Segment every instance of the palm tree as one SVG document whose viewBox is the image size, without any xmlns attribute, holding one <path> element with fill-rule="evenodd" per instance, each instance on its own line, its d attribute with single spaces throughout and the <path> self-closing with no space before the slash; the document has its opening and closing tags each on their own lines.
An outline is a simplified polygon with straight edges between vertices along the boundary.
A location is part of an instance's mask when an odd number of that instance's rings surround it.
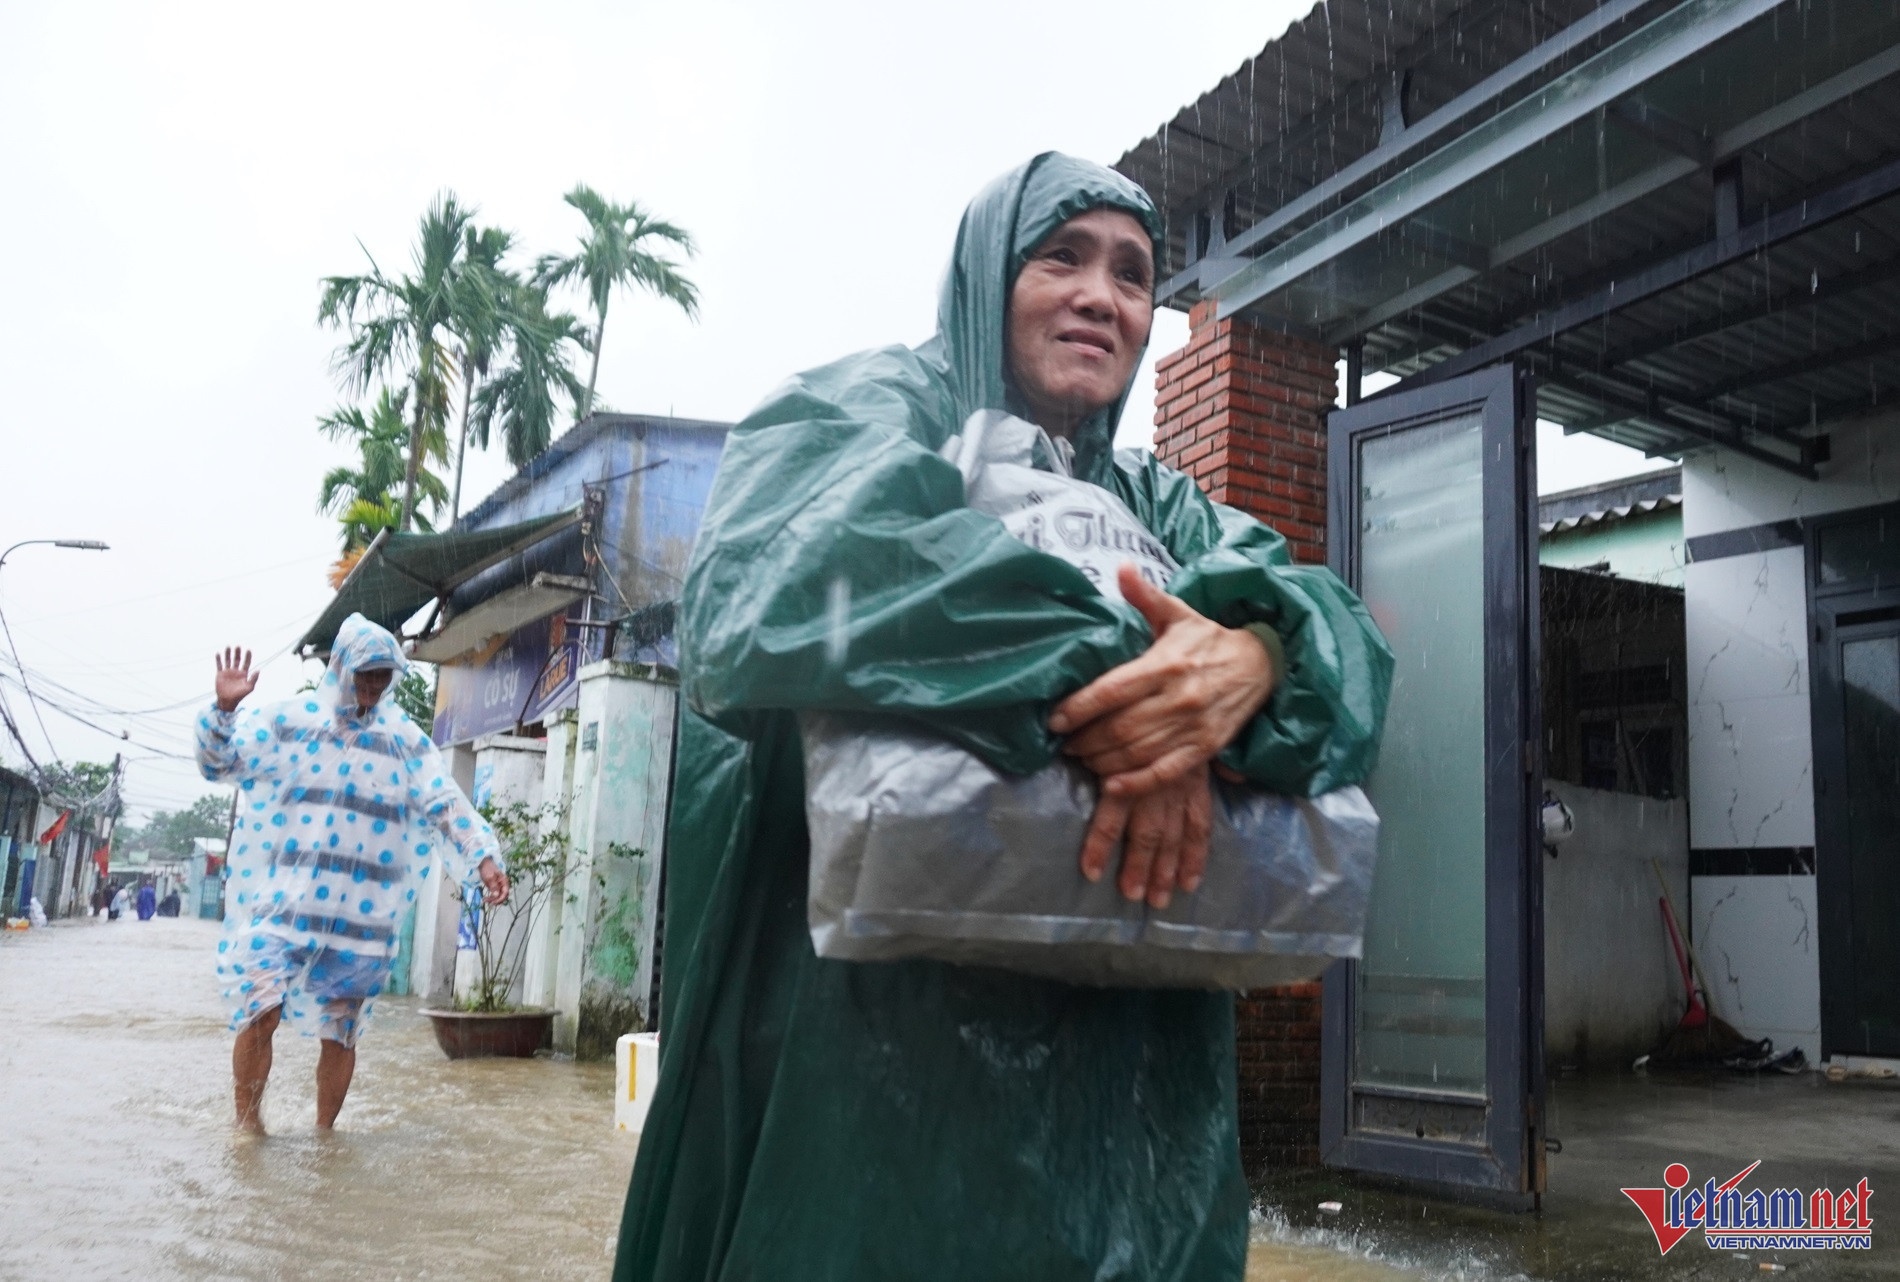
<svg viewBox="0 0 1900 1282">
<path fill-rule="evenodd" d="M 533 282 L 546 289 L 573 280 L 584 288 L 596 319 L 591 341 L 592 366 L 585 392 L 576 407 L 577 422 L 593 409 L 605 321 L 612 292 L 620 285 L 636 285 L 677 304 L 690 319 L 697 317 L 698 295 L 696 286 L 681 273 L 679 264 L 645 247 L 661 241 L 677 247 L 690 257 L 697 251 L 691 236 L 684 229 L 651 216 L 634 201 L 623 204 L 608 201 L 585 184 L 579 184 L 564 197 L 588 222 L 588 233 L 581 239 L 579 253 L 566 257 L 547 255 L 537 261 Z"/>
<path fill-rule="evenodd" d="M 586 345 L 587 333 L 579 320 L 568 312 L 548 313 L 544 289 L 524 284 L 509 304 L 506 322 L 510 361 L 474 393 L 473 433 L 478 446 L 487 448 L 492 428 L 499 428 L 510 464 L 521 466 L 547 448 L 558 411 L 558 395 L 563 394 L 578 407 L 586 394 L 569 366 L 569 344 Z"/>
<path fill-rule="evenodd" d="M 406 445 L 411 429 L 405 421 L 408 389 L 394 392 L 384 386 L 370 416 L 355 407 L 341 408 L 318 421 L 320 429 L 333 440 L 349 440 L 358 447 L 357 466 L 338 465 L 323 476 L 317 510 L 339 517 L 344 556 L 362 550 L 382 528 L 401 528 L 401 510 L 390 491 L 405 480 L 407 470 Z M 441 478 L 425 465 L 417 468 L 417 489 L 433 510 L 439 510 L 448 497 Z M 446 455 L 446 437 L 439 427 L 425 435 L 424 455 L 441 463 Z M 428 519 L 416 511 L 412 519 L 426 531 L 432 528 Z"/>
<path fill-rule="evenodd" d="M 467 238 L 475 213 L 447 191 L 433 201 L 420 223 L 411 274 L 391 278 L 371 259 L 367 274 L 325 278 L 318 322 L 348 330 L 349 338 L 332 359 L 348 390 L 358 394 L 395 373 L 405 375 L 413 394 L 398 528 L 407 530 L 413 519 L 425 441 L 432 430 L 445 429 L 457 356 L 452 347 L 456 317 L 472 307 L 471 294 L 487 286 L 482 273 L 467 271 Z"/>
<path fill-rule="evenodd" d="M 470 225 L 464 232 L 464 287 L 456 291 L 456 305 L 448 325 L 461 344 L 456 358 L 462 374 L 462 407 L 450 511 L 451 522 L 459 515 L 462 483 L 477 378 L 485 379 L 512 317 L 515 296 L 523 287 L 519 279 L 502 267 L 501 261 L 513 244 L 513 234 L 498 228 L 478 229 Z M 486 444 L 485 431 L 481 443 Z"/>
</svg>

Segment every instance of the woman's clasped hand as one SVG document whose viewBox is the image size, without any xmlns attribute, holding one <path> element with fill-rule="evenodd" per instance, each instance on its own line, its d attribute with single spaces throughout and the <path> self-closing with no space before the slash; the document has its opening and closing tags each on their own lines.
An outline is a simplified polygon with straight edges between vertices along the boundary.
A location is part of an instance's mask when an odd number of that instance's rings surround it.
<svg viewBox="0 0 1900 1282">
<path fill-rule="evenodd" d="M 1125 897 L 1165 909 L 1176 889 L 1191 893 L 1199 887 L 1205 867 L 1212 812 L 1210 765 L 1268 699 L 1277 678 L 1265 646 L 1251 633 L 1217 624 L 1124 566 L 1118 580 L 1123 595 L 1148 621 L 1156 640 L 1143 655 L 1113 669 L 1060 703 L 1050 717 L 1050 729 L 1067 737 L 1063 751 L 1086 765 L 1100 779 L 1103 791 L 1080 856 L 1082 873 L 1092 881 L 1099 880 L 1118 841 L 1125 847 L 1117 884 Z"/>
</svg>

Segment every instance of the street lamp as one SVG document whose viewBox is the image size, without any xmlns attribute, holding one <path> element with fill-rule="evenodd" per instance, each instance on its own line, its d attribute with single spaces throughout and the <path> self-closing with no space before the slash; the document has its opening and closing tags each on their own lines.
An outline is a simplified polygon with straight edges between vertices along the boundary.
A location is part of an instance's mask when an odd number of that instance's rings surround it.
<svg viewBox="0 0 1900 1282">
<path fill-rule="evenodd" d="M 19 547 L 33 545 L 52 545 L 57 547 L 93 551 L 102 551 L 109 550 L 109 545 L 102 541 L 86 539 L 33 539 L 15 543 L 0 554 L 0 566 L 4 566 L 6 558 Z"/>
<path fill-rule="evenodd" d="M 0 634 L 4 635 L 9 653 L 23 689 L 27 694 L 29 703 L 44 735 L 46 730 L 24 668 L 21 664 L 13 637 L 4 613 L 0 609 Z M 52 545 L 57 547 L 95 551 L 110 550 L 104 541 L 85 539 L 33 539 L 18 542 L 0 553 L 0 568 L 3 568 L 7 557 L 19 547 L 33 545 Z M 31 752 L 27 751 L 24 741 L 20 739 L 20 747 L 31 763 Z M 18 739 L 18 733 L 8 716 L 8 727 Z M 52 747 L 51 736 L 47 735 L 48 745 Z"/>
</svg>

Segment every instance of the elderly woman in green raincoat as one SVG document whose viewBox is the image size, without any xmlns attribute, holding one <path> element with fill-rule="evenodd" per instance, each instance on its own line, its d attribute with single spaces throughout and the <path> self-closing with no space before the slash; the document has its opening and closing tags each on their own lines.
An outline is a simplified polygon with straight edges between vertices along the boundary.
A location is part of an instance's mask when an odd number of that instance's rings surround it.
<svg viewBox="0 0 1900 1282">
<path fill-rule="evenodd" d="M 1032 772 L 1067 750 L 1103 781 L 1077 875 L 1114 874 L 1130 899 L 1195 892 L 1203 863 L 1211 768 L 1285 794 L 1312 795 L 1361 780 L 1372 765 L 1390 677 L 1390 655 L 1358 600 L 1324 568 L 1291 565 L 1282 538 L 1141 453 L 1111 451 L 1114 427 L 1149 334 L 1160 224 L 1148 195 L 1113 171 L 1051 152 L 996 180 L 965 211 L 931 341 L 861 353 L 790 379 L 730 434 L 681 602 L 683 720 L 670 842 L 661 1080 L 642 1140 L 620 1234 L 615 1279 L 690 1282 L 715 1279 L 1239 1279 L 1244 1268 L 1249 1198 L 1238 1156 L 1232 996 L 1219 992 L 1088 988 L 940 962 L 854 963 L 816 958 L 806 928 L 808 852 L 799 711 L 882 711 L 912 719 L 1009 772 Z M 966 507 L 959 472 L 936 453 L 975 410 L 1014 412 L 1070 444 L 1074 474 L 1117 494 L 1184 567 L 1163 593 L 1124 572 L 1126 604 L 1105 598 L 1072 566 L 1015 540 L 996 519 Z"/>
</svg>

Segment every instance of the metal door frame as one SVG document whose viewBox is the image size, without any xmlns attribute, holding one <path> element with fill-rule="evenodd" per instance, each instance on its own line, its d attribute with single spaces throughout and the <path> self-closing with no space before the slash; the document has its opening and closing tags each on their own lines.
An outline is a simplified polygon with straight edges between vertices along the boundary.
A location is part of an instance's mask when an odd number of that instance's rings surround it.
<svg viewBox="0 0 1900 1282">
<path fill-rule="evenodd" d="M 1416 1134 L 1352 1129 L 1349 1106 L 1361 1094 L 1416 1100 L 1423 1110 L 1435 1100 L 1469 1107 L 1477 1098 L 1467 1093 L 1357 1086 L 1353 1081 L 1357 961 L 1341 960 L 1325 973 L 1322 1003 L 1321 1153 L 1325 1164 L 1534 1200 L 1544 1190 L 1543 925 L 1540 812 L 1542 777 L 1534 393 L 1528 375 L 1506 364 L 1417 389 L 1397 391 L 1334 412 L 1329 416 L 1328 563 L 1351 587 L 1358 588 L 1358 455 L 1362 442 L 1476 410 L 1482 413 L 1485 637 L 1486 877 L 1486 1105 L 1482 1145 Z"/>
<path fill-rule="evenodd" d="M 1900 504 L 1879 504 L 1803 519 L 1809 628 L 1809 686 L 1815 801 L 1815 866 L 1819 961 L 1821 1059 L 1836 1055 L 1878 1055 L 1855 1042 L 1853 1012 L 1845 1007 L 1852 990 L 1853 892 L 1851 870 L 1845 860 L 1845 798 L 1838 789 L 1846 782 L 1843 691 L 1838 658 L 1841 643 L 1865 635 L 1877 635 L 1900 618 L 1900 584 L 1885 576 L 1826 585 L 1820 579 L 1820 544 L 1823 533 L 1832 527 L 1882 519 L 1900 522 Z"/>
</svg>

